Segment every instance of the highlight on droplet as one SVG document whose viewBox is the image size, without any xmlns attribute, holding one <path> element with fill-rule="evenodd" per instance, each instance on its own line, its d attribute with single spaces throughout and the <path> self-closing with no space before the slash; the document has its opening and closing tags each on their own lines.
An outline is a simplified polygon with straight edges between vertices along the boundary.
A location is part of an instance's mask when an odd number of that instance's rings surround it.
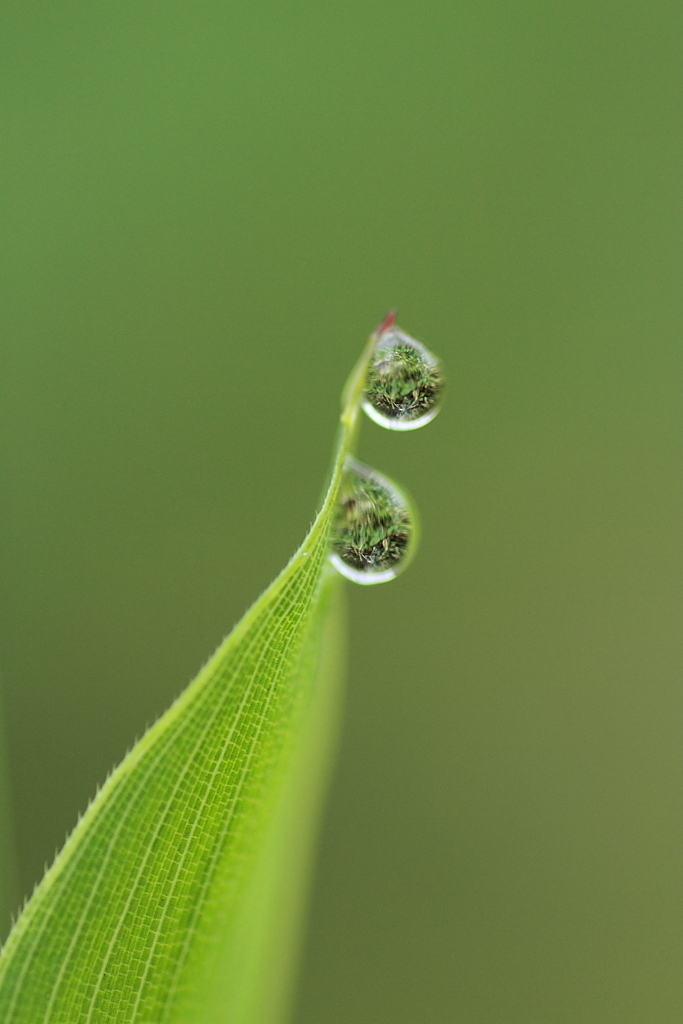
<svg viewBox="0 0 683 1024">
<path fill-rule="evenodd" d="M 361 585 L 370 585 L 385 582 L 394 578 L 407 566 L 415 551 L 417 540 L 416 515 L 410 499 L 398 485 L 369 467 L 347 456 L 336 512 L 331 531 L 330 561 L 341 575 Z"/>
</svg>

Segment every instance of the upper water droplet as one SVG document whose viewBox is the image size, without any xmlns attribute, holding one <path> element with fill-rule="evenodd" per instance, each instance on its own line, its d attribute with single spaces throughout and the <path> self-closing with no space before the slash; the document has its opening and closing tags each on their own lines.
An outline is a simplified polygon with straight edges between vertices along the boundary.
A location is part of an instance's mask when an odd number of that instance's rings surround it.
<svg viewBox="0 0 683 1024">
<path fill-rule="evenodd" d="M 445 380 L 441 362 L 423 344 L 392 326 L 381 333 L 368 373 L 362 400 L 362 407 L 369 417 L 381 426 L 395 430 L 409 430 L 419 428 L 432 420 L 439 411 Z"/>
<path fill-rule="evenodd" d="M 332 527 L 330 561 L 341 574 L 356 583 L 368 585 L 391 580 L 406 567 L 415 549 L 416 533 L 414 516 L 409 499 L 397 485 L 372 469 L 347 456 L 340 492 L 339 501 Z"/>
</svg>

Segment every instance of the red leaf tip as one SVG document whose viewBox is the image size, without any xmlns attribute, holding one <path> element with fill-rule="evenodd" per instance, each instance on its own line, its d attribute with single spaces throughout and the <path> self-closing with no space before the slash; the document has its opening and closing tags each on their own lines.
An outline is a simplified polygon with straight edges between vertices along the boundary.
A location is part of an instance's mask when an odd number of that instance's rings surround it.
<svg viewBox="0 0 683 1024">
<path fill-rule="evenodd" d="M 375 333 L 378 335 L 380 335 L 389 329 L 394 325 L 396 318 L 396 310 L 391 310 L 387 315 L 383 322 L 380 324 Z"/>
</svg>

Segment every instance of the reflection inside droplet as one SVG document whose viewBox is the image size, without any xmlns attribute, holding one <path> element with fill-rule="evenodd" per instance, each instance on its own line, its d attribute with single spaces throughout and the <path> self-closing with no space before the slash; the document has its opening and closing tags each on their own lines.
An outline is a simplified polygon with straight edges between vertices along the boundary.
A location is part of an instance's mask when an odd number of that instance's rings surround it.
<svg viewBox="0 0 683 1024">
<path fill-rule="evenodd" d="M 441 361 L 422 344 L 396 328 L 392 326 L 383 332 L 378 343 L 368 372 L 362 400 L 362 407 L 369 417 L 381 426 L 395 430 L 409 430 L 419 428 L 432 420 L 438 413 L 442 399 L 445 380 Z"/>
<path fill-rule="evenodd" d="M 416 538 L 414 515 L 408 498 L 398 486 L 377 472 L 349 457 L 346 461 L 338 506 L 332 528 L 330 561 L 343 576 L 357 583 L 366 585 L 384 582 L 392 579 L 406 567 L 414 551 Z"/>
</svg>

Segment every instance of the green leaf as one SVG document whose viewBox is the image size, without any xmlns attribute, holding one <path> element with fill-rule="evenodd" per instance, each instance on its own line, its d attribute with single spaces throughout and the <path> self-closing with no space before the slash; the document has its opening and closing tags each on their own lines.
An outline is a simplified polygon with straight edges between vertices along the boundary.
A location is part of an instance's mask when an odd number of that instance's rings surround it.
<svg viewBox="0 0 683 1024">
<path fill-rule="evenodd" d="M 340 579 L 328 563 L 328 543 L 345 460 L 356 439 L 360 396 L 377 335 L 373 335 L 344 390 L 339 438 L 327 495 L 306 539 L 282 573 L 243 618 L 179 699 L 139 742 L 103 786 L 24 909 L 0 956 L 0 1020 L 13 1024 L 211 1024 L 264 1024 L 281 1020 L 286 1009 L 315 819 L 335 731 L 341 643 Z"/>
</svg>

